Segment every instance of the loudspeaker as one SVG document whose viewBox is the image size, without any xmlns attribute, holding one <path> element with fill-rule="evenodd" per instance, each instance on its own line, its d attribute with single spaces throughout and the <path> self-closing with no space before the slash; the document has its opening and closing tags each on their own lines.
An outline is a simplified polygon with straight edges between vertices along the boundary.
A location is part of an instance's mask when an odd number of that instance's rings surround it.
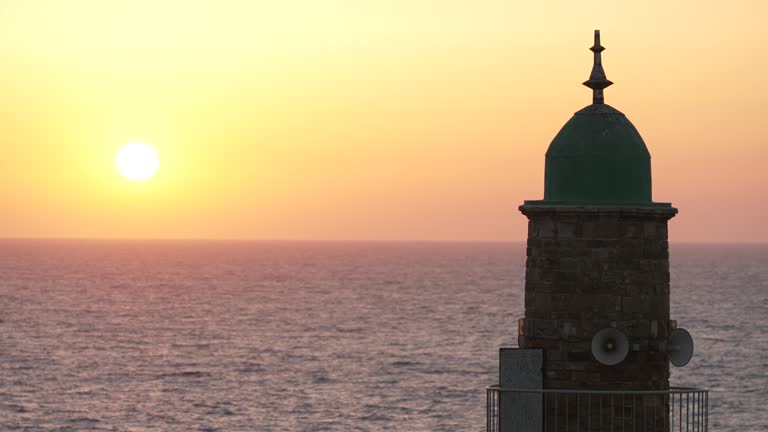
<svg viewBox="0 0 768 432">
<path fill-rule="evenodd" d="M 666 345 L 666 352 L 668 353 L 669 361 L 675 366 L 682 367 L 688 364 L 692 357 L 694 348 L 693 340 L 689 332 L 682 328 L 677 328 L 671 332 Z"/>
<path fill-rule="evenodd" d="M 614 328 L 605 328 L 596 333 L 592 338 L 591 351 L 595 359 L 602 364 L 611 366 L 621 363 L 627 356 L 629 349 L 629 341 L 626 335 L 622 332 Z"/>
</svg>

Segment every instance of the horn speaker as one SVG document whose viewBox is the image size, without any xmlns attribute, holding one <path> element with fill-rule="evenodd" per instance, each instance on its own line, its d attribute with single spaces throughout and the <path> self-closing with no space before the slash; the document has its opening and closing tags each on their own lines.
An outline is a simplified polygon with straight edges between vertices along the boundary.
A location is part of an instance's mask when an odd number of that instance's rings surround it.
<svg viewBox="0 0 768 432">
<path fill-rule="evenodd" d="M 611 366 L 621 363 L 627 356 L 629 349 L 629 341 L 626 335 L 622 332 L 614 328 L 605 328 L 596 333 L 592 338 L 591 351 L 595 359 L 602 364 Z"/>
<path fill-rule="evenodd" d="M 689 332 L 682 328 L 677 328 L 671 332 L 666 345 L 666 350 L 668 354 L 670 362 L 675 366 L 682 367 L 688 364 L 692 357 L 694 348 L 693 340 Z"/>
</svg>

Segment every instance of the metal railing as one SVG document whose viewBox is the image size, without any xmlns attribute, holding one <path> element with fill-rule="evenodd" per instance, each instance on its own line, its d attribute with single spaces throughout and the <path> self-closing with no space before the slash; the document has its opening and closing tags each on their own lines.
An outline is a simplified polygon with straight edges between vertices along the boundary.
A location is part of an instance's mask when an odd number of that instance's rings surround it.
<svg viewBox="0 0 768 432">
<path fill-rule="evenodd" d="M 487 393 L 487 432 L 689 432 L 708 432 L 708 390 L 684 387 L 673 387 L 668 390 L 627 391 L 594 390 L 518 389 L 490 386 L 485 388 Z"/>
</svg>

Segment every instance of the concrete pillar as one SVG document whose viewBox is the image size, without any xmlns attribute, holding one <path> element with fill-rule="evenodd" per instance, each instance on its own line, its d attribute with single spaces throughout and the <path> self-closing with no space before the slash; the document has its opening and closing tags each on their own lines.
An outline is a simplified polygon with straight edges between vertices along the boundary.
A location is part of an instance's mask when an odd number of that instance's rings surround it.
<svg viewBox="0 0 768 432">
<path fill-rule="evenodd" d="M 542 375 L 543 355 L 542 350 L 536 349 L 501 348 L 499 352 L 499 386 L 505 388 L 519 390 L 527 389 L 533 390 L 542 389 Z M 542 393 L 510 392 L 502 391 L 499 395 L 499 432 L 520 432 L 525 431 L 538 432 L 542 431 Z"/>
</svg>

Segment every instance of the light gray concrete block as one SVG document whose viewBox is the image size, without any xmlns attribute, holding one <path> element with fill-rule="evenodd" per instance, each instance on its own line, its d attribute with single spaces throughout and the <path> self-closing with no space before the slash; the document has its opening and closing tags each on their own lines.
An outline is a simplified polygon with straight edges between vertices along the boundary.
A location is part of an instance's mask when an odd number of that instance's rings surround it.
<svg viewBox="0 0 768 432">
<path fill-rule="evenodd" d="M 503 388 L 529 390 L 542 389 L 543 350 L 537 349 L 501 348 L 499 354 L 499 385 Z M 541 432 L 543 424 L 542 413 L 542 393 L 502 392 L 499 396 L 499 432 Z"/>
</svg>

